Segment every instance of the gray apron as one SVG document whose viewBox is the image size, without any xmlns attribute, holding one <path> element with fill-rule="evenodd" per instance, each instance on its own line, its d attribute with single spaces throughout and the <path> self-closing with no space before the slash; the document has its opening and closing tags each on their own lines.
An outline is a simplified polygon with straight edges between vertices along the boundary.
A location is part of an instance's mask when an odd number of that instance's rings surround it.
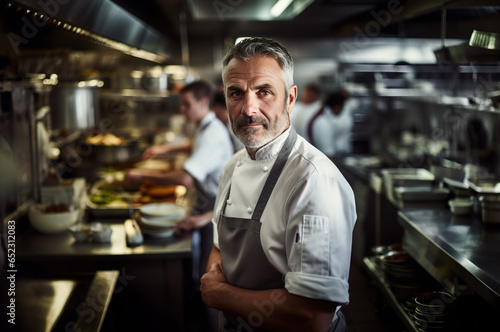
<svg viewBox="0 0 500 332">
<path fill-rule="evenodd" d="M 253 213 L 251 219 L 225 217 L 224 212 L 227 204 L 225 202 L 218 225 L 219 239 L 219 244 L 223 269 L 228 283 L 242 288 L 259 290 L 280 288 L 284 288 L 284 276 L 270 263 L 265 254 L 260 239 L 261 217 L 271 194 L 294 145 L 297 138 L 296 130 L 292 127 L 289 135 L 270 172 Z M 219 317 L 219 332 L 246 331 L 265 331 L 251 324 L 241 317 L 235 317 L 227 313 L 221 313 Z M 345 325 L 342 314 L 339 310 L 336 317 L 328 331 L 345 331 Z M 229 198 L 230 188 L 226 200 Z M 246 266 L 242 270 L 240 266 Z"/>
</svg>

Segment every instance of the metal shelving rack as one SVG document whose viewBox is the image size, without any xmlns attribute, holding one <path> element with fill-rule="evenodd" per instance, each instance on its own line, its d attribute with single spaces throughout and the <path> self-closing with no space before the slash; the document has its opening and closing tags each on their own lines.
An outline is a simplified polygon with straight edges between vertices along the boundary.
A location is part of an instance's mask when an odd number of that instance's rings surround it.
<svg viewBox="0 0 500 332">
<path fill-rule="evenodd" d="M 385 297 L 400 319 L 408 329 L 410 331 L 415 332 L 419 331 L 413 320 L 402 307 L 399 301 L 391 290 L 389 282 L 386 279 L 383 272 L 377 267 L 376 258 L 374 257 L 363 257 L 363 265 L 366 270 L 379 287 Z"/>
</svg>

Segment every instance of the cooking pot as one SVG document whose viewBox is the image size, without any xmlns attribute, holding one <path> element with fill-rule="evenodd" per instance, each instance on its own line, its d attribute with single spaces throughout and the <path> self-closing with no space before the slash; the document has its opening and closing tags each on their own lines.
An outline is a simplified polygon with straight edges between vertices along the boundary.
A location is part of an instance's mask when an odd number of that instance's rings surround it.
<svg viewBox="0 0 500 332">
<path fill-rule="evenodd" d="M 96 114 L 98 114 L 97 87 L 92 87 L 88 86 L 80 87 L 72 83 L 60 83 L 53 87 L 50 95 L 51 113 L 52 127 L 55 129 L 62 129 L 69 130 L 94 128 L 96 120 Z"/>
<path fill-rule="evenodd" d="M 142 154 L 142 150 L 138 140 L 125 140 L 122 144 L 118 145 L 110 145 L 90 144 L 86 142 L 82 143 L 81 149 L 82 151 L 87 150 L 87 154 L 86 158 L 95 162 L 103 164 L 109 164 L 127 162 L 133 160 L 139 160 Z"/>
</svg>

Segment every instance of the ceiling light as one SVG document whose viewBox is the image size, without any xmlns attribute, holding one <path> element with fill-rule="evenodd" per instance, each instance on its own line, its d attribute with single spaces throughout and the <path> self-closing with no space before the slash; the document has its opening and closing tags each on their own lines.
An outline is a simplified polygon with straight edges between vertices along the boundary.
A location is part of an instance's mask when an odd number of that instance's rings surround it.
<svg viewBox="0 0 500 332">
<path fill-rule="evenodd" d="M 288 7 L 293 1 L 294 0 L 278 0 L 275 5 L 271 8 L 270 12 L 271 16 L 275 17 L 279 17 Z"/>
</svg>

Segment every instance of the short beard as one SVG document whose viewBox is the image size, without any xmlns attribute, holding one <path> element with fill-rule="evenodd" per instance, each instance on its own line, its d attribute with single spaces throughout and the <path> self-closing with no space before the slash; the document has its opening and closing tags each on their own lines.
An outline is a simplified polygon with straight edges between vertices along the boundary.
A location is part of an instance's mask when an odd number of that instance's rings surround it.
<svg viewBox="0 0 500 332">
<path fill-rule="evenodd" d="M 281 132 L 285 129 L 288 122 L 288 114 L 285 107 L 283 112 L 274 123 L 270 123 L 266 118 L 259 118 L 252 116 L 242 115 L 234 122 L 230 118 L 231 126 L 233 132 L 246 148 L 256 149 L 265 145 L 281 134 Z M 263 136 L 259 137 L 254 135 L 258 129 L 251 128 L 241 129 L 242 126 L 254 123 L 262 125 L 264 132 Z"/>
</svg>

